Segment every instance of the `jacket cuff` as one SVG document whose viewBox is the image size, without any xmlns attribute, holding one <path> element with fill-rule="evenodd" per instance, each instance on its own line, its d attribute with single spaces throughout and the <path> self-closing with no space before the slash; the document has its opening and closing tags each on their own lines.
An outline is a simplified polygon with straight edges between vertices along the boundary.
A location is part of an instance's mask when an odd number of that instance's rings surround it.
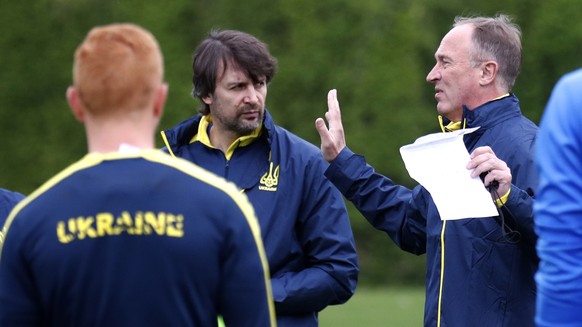
<svg viewBox="0 0 582 327">
<path fill-rule="evenodd" d="M 341 193 L 345 195 L 352 185 L 354 176 L 358 176 L 357 170 L 359 170 L 362 164 L 357 160 L 364 160 L 353 152 L 346 146 L 330 164 L 324 174 L 334 185 Z"/>
<path fill-rule="evenodd" d="M 499 198 L 495 200 L 497 207 L 499 208 L 506 204 L 507 202 L 507 200 L 511 191 L 511 186 L 506 193 L 506 194 Z"/>
<path fill-rule="evenodd" d="M 287 296 L 283 283 L 280 279 L 271 279 L 271 285 L 273 298 L 274 302 L 283 302 Z"/>
</svg>

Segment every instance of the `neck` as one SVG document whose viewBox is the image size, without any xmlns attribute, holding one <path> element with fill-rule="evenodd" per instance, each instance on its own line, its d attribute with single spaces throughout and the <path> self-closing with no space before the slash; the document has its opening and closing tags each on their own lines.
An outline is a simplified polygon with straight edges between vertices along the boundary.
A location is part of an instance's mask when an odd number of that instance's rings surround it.
<svg viewBox="0 0 582 327">
<path fill-rule="evenodd" d="M 156 127 L 152 128 L 144 124 L 137 124 L 133 123 L 116 121 L 112 123 L 86 124 L 86 131 L 88 146 L 88 151 L 92 153 L 96 152 L 100 153 L 117 152 L 122 144 L 128 145 L 142 149 L 149 149 L 154 148 L 155 144 L 154 135 Z"/>
<path fill-rule="evenodd" d="M 505 96 L 510 92 L 508 90 L 500 88 L 496 84 L 492 84 L 487 87 L 482 88 L 471 97 L 473 101 L 470 103 L 465 103 L 469 110 L 473 110 L 478 107 L 493 100 Z"/>
<path fill-rule="evenodd" d="M 210 143 L 215 147 L 219 149 L 224 153 L 228 153 L 227 152 L 230 146 L 234 141 L 241 136 L 233 132 L 225 131 L 221 131 L 215 124 L 211 126 L 209 136 Z"/>
</svg>

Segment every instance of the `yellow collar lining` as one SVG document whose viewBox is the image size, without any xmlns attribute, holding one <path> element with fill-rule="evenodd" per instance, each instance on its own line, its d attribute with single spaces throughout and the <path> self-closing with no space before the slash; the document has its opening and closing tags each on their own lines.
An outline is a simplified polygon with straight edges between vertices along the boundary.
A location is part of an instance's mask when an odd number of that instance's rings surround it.
<svg viewBox="0 0 582 327">
<path fill-rule="evenodd" d="M 205 145 L 212 148 L 216 148 L 211 144 L 208 131 L 212 123 L 212 117 L 209 115 L 205 115 L 201 117 L 201 119 L 198 128 L 198 132 L 192 138 L 189 143 L 200 142 Z M 261 122 L 261 125 L 249 135 L 242 136 L 236 139 L 229 147 L 225 155 L 229 161 L 232 156 L 235 149 L 240 146 L 241 147 L 247 146 L 257 139 L 261 133 L 263 126 Z"/>
</svg>

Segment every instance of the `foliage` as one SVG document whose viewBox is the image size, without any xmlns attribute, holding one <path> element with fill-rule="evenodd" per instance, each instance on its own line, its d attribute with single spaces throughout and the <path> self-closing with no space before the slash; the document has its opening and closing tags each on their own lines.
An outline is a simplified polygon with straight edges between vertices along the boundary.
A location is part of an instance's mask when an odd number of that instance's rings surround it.
<svg viewBox="0 0 582 327">
<path fill-rule="evenodd" d="M 280 1 L 252 0 L 241 2 L 214 0 L 151 2 L 131 0 L 34 0 L 30 1 L 5 1 L 0 6 L 0 37 L 2 77 L 0 81 L 0 144 L 4 154 L 0 166 L 0 186 L 28 194 L 50 177 L 84 154 L 86 146 L 82 128 L 69 113 L 64 94 L 71 81 L 71 67 L 73 52 L 89 29 L 96 25 L 126 21 L 142 25 L 156 35 L 164 52 L 170 94 L 160 129 L 168 128 L 197 111 L 198 103 L 191 95 L 191 54 L 198 42 L 213 28 L 244 30 L 256 35 L 267 43 L 279 62 L 278 73 L 269 88 L 267 106 L 278 123 L 318 146 L 319 139 L 313 121 L 325 113 L 327 90 L 338 89 L 348 144 L 354 151 L 363 155 L 377 170 L 401 184 L 412 187 L 414 183 L 406 173 L 399 154 L 399 148 L 420 136 L 437 130 L 433 87 L 424 81 L 434 62 L 433 54 L 456 15 L 509 13 L 523 29 L 524 65 L 514 91 L 520 97 L 524 113 L 538 123 L 552 86 L 562 74 L 581 66 L 582 5 L 568 0 L 545 1 L 539 0 L 480 1 L 472 0 L 360 0 Z M 419 257 L 399 251 L 385 234 L 375 231 L 353 207 L 349 206 L 362 265 L 362 282 L 367 283 L 424 283 L 424 256 Z"/>
</svg>

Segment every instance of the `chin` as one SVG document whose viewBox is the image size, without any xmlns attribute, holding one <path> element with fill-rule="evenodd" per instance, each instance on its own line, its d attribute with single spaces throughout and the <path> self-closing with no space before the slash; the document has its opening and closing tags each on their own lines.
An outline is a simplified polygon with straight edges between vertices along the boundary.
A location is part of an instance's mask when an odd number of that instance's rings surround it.
<svg viewBox="0 0 582 327">
<path fill-rule="evenodd" d="M 451 107 L 441 103 L 438 103 L 436 108 L 438 113 L 439 114 L 443 116 L 451 116 L 449 115 L 455 111 L 455 110 L 451 108 Z"/>
<path fill-rule="evenodd" d="M 446 116 L 446 114 L 448 111 L 443 109 L 437 105 L 437 113 L 442 116 Z"/>
<path fill-rule="evenodd" d="M 258 123 L 248 123 L 243 126 L 240 126 L 239 129 L 239 134 L 244 135 L 248 135 L 254 132 L 260 125 L 260 123 L 256 122 Z"/>
</svg>

